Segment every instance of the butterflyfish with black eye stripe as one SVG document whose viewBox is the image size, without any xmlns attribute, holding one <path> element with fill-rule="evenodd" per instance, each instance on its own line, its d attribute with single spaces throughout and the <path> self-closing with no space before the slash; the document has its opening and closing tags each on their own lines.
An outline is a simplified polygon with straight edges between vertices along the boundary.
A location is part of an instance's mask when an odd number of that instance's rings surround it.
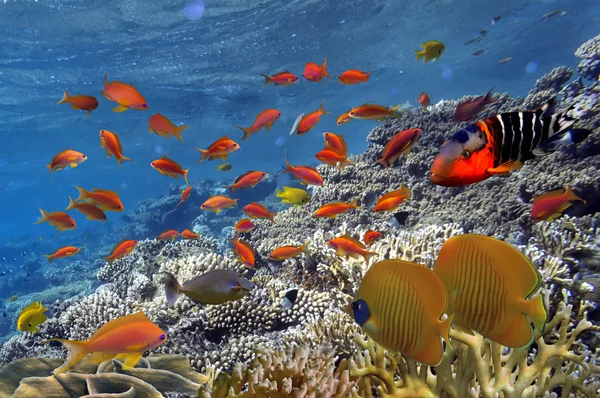
<svg viewBox="0 0 600 398">
<path fill-rule="evenodd" d="M 366 273 L 351 304 L 345 306 L 346 312 L 352 316 L 358 325 L 376 342 L 388 350 L 401 353 L 425 365 L 436 366 L 441 362 L 443 353 L 442 338 L 447 342 L 452 316 L 441 319 L 446 310 L 448 298 L 447 290 L 439 276 L 424 265 L 395 259 L 397 260 L 385 260 L 372 265 Z"/>
<path fill-rule="evenodd" d="M 507 243 L 484 235 L 466 234 L 453 237 L 445 242 L 432 270 L 441 278 L 448 290 L 450 299 L 448 311 L 454 314 L 454 321 L 457 325 L 473 330 L 498 343 L 511 348 L 521 348 L 529 346 L 534 341 L 534 330 L 530 324 L 531 321 L 537 330 L 543 331 L 547 320 L 548 315 L 542 294 L 532 297 L 537 293 L 542 283 L 541 275 L 530 261 L 518 250 Z"/>
</svg>

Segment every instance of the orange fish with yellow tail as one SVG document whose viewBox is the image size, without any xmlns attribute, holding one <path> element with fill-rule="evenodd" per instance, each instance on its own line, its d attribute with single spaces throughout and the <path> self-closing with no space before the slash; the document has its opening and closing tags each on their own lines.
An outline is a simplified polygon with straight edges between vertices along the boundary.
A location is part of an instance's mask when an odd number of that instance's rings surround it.
<svg viewBox="0 0 600 398">
<path fill-rule="evenodd" d="M 97 205 L 102 210 L 120 212 L 124 210 L 123 204 L 117 192 L 109 190 L 97 188 L 94 188 L 90 191 L 78 186 L 74 186 L 79 192 L 79 197 L 75 200 L 80 201 L 85 201 L 89 203 Z"/>
<path fill-rule="evenodd" d="M 248 172 L 239 176 L 235 179 L 233 184 L 225 187 L 226 188 L 231 189 L 232 194 L 239 189 L 241 190 L 249 188 L 253 188 L 263 180 L 268 177 L 267 173 L 259 171 L 248 171 Z"/>
<path fill-rule="evenodd" d="M 276 109 L 266 109 L 261 112 L 255 119 L 253 123 L 250 127 L 246 128 L 237 126 L 244 132 L 242 140 L 246 139 L 251 135 L 256 133 L 265 127 L 265 131 L 269 131 L 273 125 L 281 116 L 281 112 Z"/>
<path fill-rule="evenodd" d="M 87 156 L 80 152 L 69 149 L 61 152 L 54 156 L 51 161 L 47 166 L 51 174 L 55 171 L 61 170 L 69 166 L 72 168 L 78 167 L 77 166 L 87 160 Z"/>
<path fill-rule="evenodd" d="M 95 204 L 82 202 L 78 203 L 69 196 L 69 205 L 65 210 L 69 210 L 76 209 L 81 213 L 87 216 L 86 219 L 91 220 L 99 221 L 103 222 L 107 220 L 107 217 L 103 210 L 96 206 Z"/>
<path fill-rule="evenodd" d="M 329 149 L 325 149 L 318 152 L 315 156 L 321 163 L 327 164 L 334 167 L 338 167 L 343 170 L 346 166 L 352 163 L 349 159 Z"/>
<path fill-rule="evenodd" d="M 207 159 L 211 161 L 215 159 L 219 159 L 226 160 L 230 154 L 240 148 L 239 144 L 225 136 L 220 138 L 211 144 L 206 150 L 198 148 L 195 149 L 201 153 L 201 159 L 197 162 L 201 162 Z"/>
<path fill-rule="evenodd" d="M 130 254 L 138 245 L 138 240 L 130 240 L 124 239 L 117 243 L 109 256 L 105 257 L 105 260 L 112 264 L 116 260 L 124 257 Z"/>
<path fill-rule="evenodd" d="M 48 258 L 48 263 L 52 263 L 55 259 L 60 259 L 74 255 L 78 253 L 79 253 L 79 249 L 73 246 L 67 246 L 59 249 L 52 254 L 44 255 L 44 257 Z"/>
<path fill-rule="evenodd" d="M 338 201 L 325 204 L 318 209 L 314 214 L 315 217 L 319 217 L 334 218 L 341 214 L 345 213 L 352 209 L 360 208 L 360 205 L 358 205 L 357 200 L 347 203 Z"/>
<path fill-rule="evenodd" d="M 573 201 L 580 201 L 586 204 L 586 201 L 582 199 L 574 193 L 569 186 L 565 190 L 561 189 L 552 191 L 538 196 L 533 199 L 533 206 L 531 210 L 531 218 L 533 222 L 546 221 L 550 222 L 564 214 L 562 213 L 571 206 Z"/>
<path fill-rule="evenodd" d="M 301 184 L 307 185 L 311 185 L 322 186 L 324 183 L 323 179 L 319 172 L 315 168 L 308 166 L 293 166 L 286 160 L 284 160 L 286 166 L 283 172 L 290 172 L 293 176 L 299 180 Z"/>
<path fill-rule="evenodd" d="M 382 121 L 388 118 L 395 118 L 400 117 L 399 110 L 403 104 L 398 105 L 390 108 L 385 106 L 374 104 L 364 104 L 360 106 L 351 110 L 349 113 L 350 118 L 354 119 L 365 120 L 373 120 Z"/>
<path fill-rule="evenodd" d="M 362 256 L 367 265 L 371 257 L 378 255 L 376 252 L 369 252 L 363 243 L 347 235 L 342 235 L 342 236 L 332 239 L 327 242 L 327 245 L 331 248 L 335 250 L 337 255 L 341 257 L 351 257 L 357 259 Z"/>
<path fill-rule="evenodd" d="M 113 110 L 113 112 L 122 112 L 128 109 L 141 110 L 148 110 L 148 105 L 145 99 L 133 85 L 117 81 L 107 82 L 108 73 L 104 77 L 104 89 L 100 92 L 105 98 L 118 104 Z"/>
<path fill-rule="evenodd" d="M 322 66 L 312 62 L 308 62 L 305 66 L 304 72 L 303 73 L 303 77 L 308 80 L 312 82 L 319 82 L 325 77 L 331 78 L 330 74 L 328 73 L 326 63 L 327 65 L 327 61 L 325 58 Z"/>
<path fill-rule="evenodd" d="M 392 137 L 384 147 L 381 159 L 376 161 L 387 168 L 395 163 L 401 155 L 405 155 L 409 153 L 413 146 L 420 136 L 422 132 L 422 130 L 418 128 L 414 128 L 399 132 Z"/>
<path fill-rule="evenodd" d="M 239 239 L 237 235 L 230 241 L 232 244 L 232 250 L 236 256 L 237 260 L 243 264 L 250 269 L 254 268 L 255 262 L 255 252 L 248 242 Z"/>
<path fill-rule="evenodd" d="M 38 224 L 48 222 L 50 226 L 56 227 L 58 231 L 72 230 L 76 228 L 76 224 L 73 218 L 69 215 L 67 213 L 58 211 L 49 213 L 44 210 L 39 208 L 41 215 L 41 219 L 33 224 Z"/>
<path fill-rule="evenodd" d="M 100 143 L 101 147 L 105 149 L 107 157 L 115 156 L 119 166 L 120 166 L 123 161 L 131 161 L 134 163 L 136 162 L 127 157 L 123 156 L 123 148 L 118 135 L 107 130 L 100 130 Z"/>
<path fill-rule="evenodd" d="M 167 176 L 177 179 L 182 175 L 187 185 L 189 185 L 188 176 L 189 168 L 184 170 L 181 165 L 166 156 L 163 156 L 159 159 L 155 160 L 151 162 L 151 166 L 161 174 Z"/>
<path fill-rule="evenodd" d="M 211 211 L 217 213 L 221 212 L 222 210 L 236 207 L 238 199 L 233 199 L 225 195 L 215 195 L 208 198 L 200 207 L 203 210 Z"/>
<path fill-rule="evenodd" d="M 351 69 L 346 71 L 339 75 L 338 80 L 341 84 L 352 85 L 363 83 L 368 83 L 370 77 L 371 71 L 367 72 L 355 69 Z"/>
<path fill-rule="evenodd" d="M 65 89 L 63 97 L 57 104 L 61 104 L 66 103 L 70 104 L 71 108 L 77 110 L 82 110 L 87 111 L 86 116 L 90 116 L 91 111 L 95 110 L 98 106 L 98 101 L 95 97 L 86 95 L 69 95 Z"/>
<path fill-rule="evenodd" d="M 278 261 L 286 260 L 287 259 L 298 256 L 304 253 L 309 254 L 308 247 L 309 243 L 308 242 L 300 246 L 295 246 L 291 245 L 278 247 L 271 252 L 270 257 L 271 260 Z"/>
<path fill-rule="evenodd" d="M 331 113 L 324 110 L 324 101 L 322 101 L 318 109 L 303 116 L 300 121 L 297 128 L 297 135 L 301 135 L 305 134 L 315 127 L 315 125 L 319 122 L 321 117 L 326 114 Z"/>
<path fill-rule="evenodd" d="M 198 239 L 200 235 L 195 233 L 189 229 L 185 229 L 185 230 L 181 232 L 181 237 L 184 239 L 189 240 L 193 240 Z"/>
<path fill-rule="evenodd" d="M 186 125 L 178 126 L 171 122 L 168 118 L 159 113 L 152 115 L 149 119 L 149 127 L 148 131 L 149 133 L 153 132 L 158 135 L 163 137 L 168 138 L 172 135 L 176 138 L 181 142 L 183 142 L 182 135 L 183 131 L 190 127 Z"/>
<path fill-rule="evenodd" d="M 171 229 L 166 231 L 165 231 L 162 233 L 157 237 L 155 238 L 158 240 L 169 240 L 173 241 L 179 236 L 179 232 L 175 230 Z"/>
<path fill-rule="evenodd" d="M 260 204 L 256 202 L 254 202 L 247 205 L 243 208 L 243 211 L 248 217 L 253 218 L 268 219 L 272 222 L 274 222 L 274 216 L 278 213 L 274 212 L 270 212 L 265 206 Z"/>
</svg>

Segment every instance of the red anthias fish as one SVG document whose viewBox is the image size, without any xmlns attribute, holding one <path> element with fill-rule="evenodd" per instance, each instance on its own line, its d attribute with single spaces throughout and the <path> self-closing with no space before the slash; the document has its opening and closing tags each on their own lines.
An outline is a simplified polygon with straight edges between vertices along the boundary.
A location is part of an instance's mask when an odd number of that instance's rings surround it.
<svg viewBox="0 0 600 398">
<path fill-rule="evenodd" d="M 91 111 L 95 110 L 98 106 L 98 102 L 96 98 L 92 96 L 84 95 L 69 95 L 65 89 L 64 94 L 62 99 L 57 104 L 69 103 L 72 109 L 79 110 L 83 110 L 87 111 L 86 116 L 90 116 Z"/>
<path fill-rule="evenodd" d="M 320 66 L 312 62 L 308 62 L 305 67 L 303 75 L 307 80 L 314 82 L 320 82 L 323 77 L 331 77 L 326 68 L 326 60 L 325 58 L 323 64 Z"/>
<path fill-rule="evenodd" d="M 577 196 L 571 189 L 569 186 L 565 190 L 561 189 L 548 192 L 534 198 L 531 213 L 531 218 L 533 222 L 546 221 L 550 222 L 564 214 L 562 213 L 571 206 L 573 201 L 581 201 L 586 204 L 586 201 Z"/>
<path fill-rule="evenodd" d="M 113 112 L 122 112 L 128 109 L 141 110 L 148 110 L 148 105 L 145 99 L 133 85 L 113 80 L 109 83 L 107 79 L 108 75 L 107 73 L 104 77 L 104 89 L 100 92 L 105 98 L 118 104 L 113 110 Z"/>
<path fill-rule="evenodd" d="M 492 98 L 493 87 L 485 96 L 481 96 L 471 100 L 468 100 L 458 105 L 457 109 L 453 118 L 453 122 L 472 121 L 485 105 L 492 104 L 499 101 Z"/>
<path fill-rule="evenodd" d="M 225 187 L 231 189 L 232 194 L 239 189 L 243 189 L 252 188 L 268 177 L 267 173 L 259 171 L 248 171 L 248 172 L 239 176 L 235 179 L 233 184 Z"/>
<path fill-rule="evenodd" d="M 425 112 L 430 104 L 430 97 L 425 93 L 423 91 L 417 99 L 417 102 L 421 104 L 422 108 L 421 110 L 424 112 Z"/>
<path fill-rule="evenodd" d="M 376 161 L 381 164 L 386 168 L 394 164 L 401 155 L 405 155 L 409 153 L 413 146 L 420 136 L 422 130 L 418 128 L 414 128 L 399 132 L 390 139 L 384 148 L 382 158 Z"/>
<path fill-rule="evenodd" d="M 263 85 L 267 85 L 273 83 L 276 85 L 281 85 L 288 86 L 298 81 L 298 77 L 286 70 L 282 72 L 277 73 L 272 76 L 261 74 L 266 80 Z"/>
</svg>

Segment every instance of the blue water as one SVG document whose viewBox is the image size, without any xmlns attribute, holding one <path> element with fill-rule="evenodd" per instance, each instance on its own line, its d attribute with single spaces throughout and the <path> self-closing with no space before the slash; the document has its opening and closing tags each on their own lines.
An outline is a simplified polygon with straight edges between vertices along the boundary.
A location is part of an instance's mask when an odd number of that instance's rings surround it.
<svg viewBox="0 0 600 398">
<path fill-rule="evenodd" d="M 430 94 L 433 103 L 470 94 L 483 94 L 492 87 L 515 96 L 524 96 L 538 78 L 560 64 L 575 68 L 578 61 L 573 54 L 579 44 L 599 33 L 600 3 L 596 0 L 528 0 L 479 1 L 469 0 L 272 1 L 206 0 L 204 16 L 190 21 L 184 14 L 185 0 L 69 0 L 9 1 L 0 4 L 3 45 L 0 60 L 0 166 L 2 202 L 0 209 L 0 253 L 14 269 L 23 262 L 19 256 L 24 245 L 38 255 L 56 250 L 55 231 L 49 224 L 33 225 L 39 217 L 38 206 L 50 211 L 63 210 L 76 192 L 74 185 L 118 190 L 127 210 L 137 208 L 140 201 L 165 196 L 174 180 L 156 173 L 148 163 L 166 153 L 187 169 L 191 184 L 234 177 L 248 170 L 279 171 L 286 148 L 293 164 L 316 163 L 314 155 L 322 146 L 322 131 L 345 134 L 352 154 L 364 151 L 366 136 L 375 123 L 355 121 L 337 128 L 336 116 L 365 101 L 391 105 L 414 101 L 422 90 Z M 238 141 L 243 134 L 235 126 L 250 126 L 256 115 L 265 108 L 278 108 L 283 115 L 269 132 L 262 131 L 241 143 L 242 148 L 228 159 L 234 169 L 226 175 L 215 170 L 216 162 L 196 163 L 200 154 L 193 148 L 205 148 L 224 133 Z M 111 112 L 115 104 L 99 96 L 105 73 L 110 79 L 133 83 L 149 102 L 149 111 Z M 119 232 L 122 214 L 109 213 L 109 221 L 104 225 L 85 220 L 81 214 L 74 213 L 79 229 L 60 234 L 60 243 L 83 242 L 90 247 Z M 148 133 L 148 118 L 159 111 L 177 124 L 191 125 L 183 134 L 185 143 Z M 85 153 L 90 159 L 78 167 L 54 173 L 52 183 L 46 167 L 53 155 L 69 147 Z M 118 167 L 115 159 L 107 159 L 97 136 L 102 128 L 120 134 L 125 155 L 137 161 Z M 297 115 L 316 110 L 323 99 L 327 114 L 313 131 L 303 136 L 287 136 Z M 101 103 L 90 117 L 57 103 L 63 92 L 94 95 Z M 430 63 L 415 62 L 413 50 L 428 40 L 439 40 L 447 46 L 439 62 Z M 326 57 L 332 78 L 313 84 L 300 76 L 308 60 L 320 64 Z M 373 71 L 368 85 L 343 86 L 334 77 L 351 67 Z M 301 78 L 291 87 L 262 86 L 261 73 L 270 74 L 287 69 Z M 481 28 L 489 32 L 481 42 L 466 46 L 462 43 L 478 36 Z M 540 21 L 542 15 L 560 8 L 568 14 Z M 514 57 L 512 62 L 498 66 L 499 59 Z M 475 58 L 471 53 L 481 48 L 485 53 Z M 503 16 L 497 24 L 490 23 L 495 15 Z"/>
</svg>

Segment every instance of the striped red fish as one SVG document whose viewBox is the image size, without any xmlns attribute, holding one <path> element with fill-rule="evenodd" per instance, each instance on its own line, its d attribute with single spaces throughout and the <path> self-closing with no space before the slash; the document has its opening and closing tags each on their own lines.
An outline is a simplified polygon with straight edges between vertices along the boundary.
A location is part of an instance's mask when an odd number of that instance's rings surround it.
<svg viewBox="0 0 600 398">
<path fill-rule="evenodd" d="M 494 175 L 507 173 L 520 168 L 525 161 L 556 150 L 563 144 L 580 141 L 589 135 L 589 130 L 569 130 L 576 120 L 566 115 L 569 110 L 551 115 L 546 115 L 548 109 L 553 105 L 552 101 L 535 111 L 513 112 L 496 115 L 476 122 L 456 132 L 451 139 L 445 142 L 430 168 L 430 179 L 435 184 L 443 186 L 463 186 L 482 181 Z"/>
</svg>

